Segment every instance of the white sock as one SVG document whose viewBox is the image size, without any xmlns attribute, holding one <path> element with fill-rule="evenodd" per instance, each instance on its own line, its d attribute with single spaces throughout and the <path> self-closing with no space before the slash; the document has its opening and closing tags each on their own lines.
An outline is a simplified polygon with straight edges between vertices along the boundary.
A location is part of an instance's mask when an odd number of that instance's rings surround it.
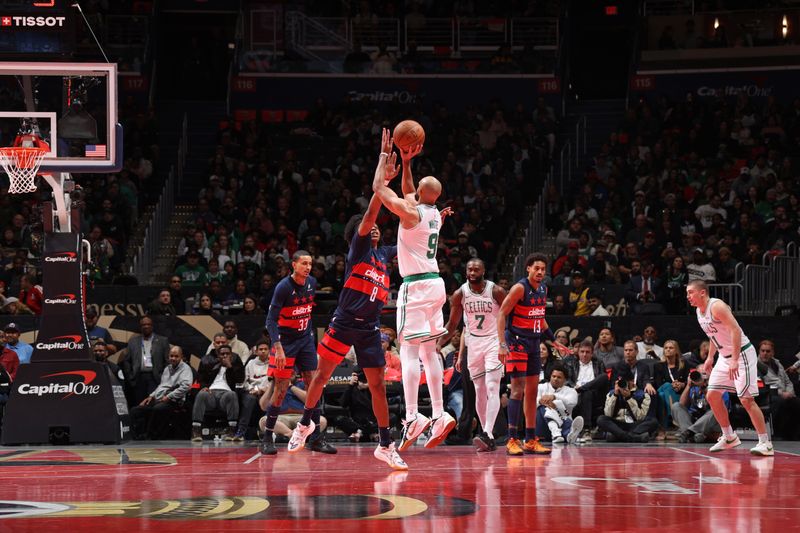
<svg viewBox="0 0 800 533">
<path fill-rule="evenodd" d="M 561 429 L 555 421 L 549 419 L 548 423 L 548 427 L 551 433 L 552 438 L 554 438 L 561 435 Z"/>
<path fill-rule="evenodd" d="M 735 436 L 735 432 L 733 430 L 731 426 L 726 426 L 722 427 L 722 432 L 724 436 L 725 436 L 727 440 L 731 440 L 731 438 Z"/>
<path fill-rule="evenodd" d="M 432 412 L 432 418 L 436 419 L 442 416 L 444 411 L 443 396 L 443 371 L 440 357 L 436 351 L 434 342 L 426 342 L 419 345 L 419 355 L 422 360 L 425 371 L 429 393 L 431 398 Z"/>
<path fill-rule="evenodd" d="M 485 375 L 487 400 L 484 430 L 490 438 L 494 438 L 492 433 L 494 425 L 500 409 L 500 398 L 499 391 L 502 375 L 502 371 L 494 371 Z"/>
<path fill-rule="evenodd" d="M 411 420 L 416 416 L 418 407 L 418 395 L 420 376 L 419 353 L 419 345 L 406 342 L 400 345 L 400 353 L 404 393 L 406 408 L 406 420 Z"/>
<path fill-rule="evenodd" d="M 473 380 L 475 391 L 475 401 L 476 413 L 482 428 L 486 431 L 486 416 L 487 394 L 485 376 L 473 378 Z"/>
<path fill-rule="evenodd" d="M 768 443 L 769 441 L 769 439 L 768 434 L 761 434 L 759 433 L 758 435 L 759 443 Z"/>
</svg>

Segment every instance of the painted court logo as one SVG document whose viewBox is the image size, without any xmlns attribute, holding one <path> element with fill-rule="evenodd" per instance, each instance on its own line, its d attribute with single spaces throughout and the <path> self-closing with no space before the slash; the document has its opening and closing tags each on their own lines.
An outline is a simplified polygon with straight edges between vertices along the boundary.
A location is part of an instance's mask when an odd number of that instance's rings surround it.
<svg viewBox="0 0 800 533">
<path fill-rule="evenodd" d="M 59 252 L 44 258 L 44 262 L 61 263 L 72 263 L 77 262 L 78 258 L 76 252 Z"/>
<path fill-rule="evenodd" d="M 33 385 L 26 383 L 19 386 L 18 393 L 24 395 L 32 395 L 41 397 L 49 395 L 64 394 L 62 400 L 74 395 L 78 396 L 87 395 L 95 395 L 99 393 L 100 385 L 90 385 L 96 379 L 96 372 L 87 370 L 82 371 L 69 371 L 45 375 L 41 376 L 42 379 L 63 376 L 78 376 L 83 381 L 72 381 L 68 383 L 60 383 L 52 382 L 40 385 Z"/>
<path fill-rule="evenodd" d="M 85 348 L 85 344 L 82 340 L 82 336 L 78 335 L 65 335 L 63 336 L 54 337 L 46 342 L 40 342 L 35 345 L 36 349 L 40 350 L 49 351 L 62 350 L 60 351 L 71 350 L 81 350 Z"/>
<path fill-rule="evenodd" d="M 44 303 L 49 304 L 60 304 L 67 305 L 76 304 L 77 302 L 76 294 L 72 293 L 66 293 L 57 295 L 53 298 L 48 298 L 44 299 Z"/>
</svg>

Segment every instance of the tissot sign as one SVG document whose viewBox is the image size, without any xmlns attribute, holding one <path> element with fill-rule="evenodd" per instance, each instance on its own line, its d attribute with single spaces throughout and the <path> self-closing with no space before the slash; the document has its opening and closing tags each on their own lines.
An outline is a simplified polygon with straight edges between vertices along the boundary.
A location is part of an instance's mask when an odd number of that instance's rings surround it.
<svg viewBox="0 0 800 533">
<path fill-rule="evenodd" d="M 2 15 L 0 18 L 0 28 L 17 27 L 65 27 L 66 16 L 30 16 L 8 15 Z"/>
</svg>

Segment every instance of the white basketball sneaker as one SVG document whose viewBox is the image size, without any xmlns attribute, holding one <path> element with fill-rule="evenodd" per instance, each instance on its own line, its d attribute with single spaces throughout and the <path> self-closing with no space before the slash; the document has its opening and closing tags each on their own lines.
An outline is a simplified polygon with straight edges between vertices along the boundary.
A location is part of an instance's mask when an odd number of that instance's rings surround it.
<svg viewBox="0 0 800 533">
<path fill-rule="evenodd" d="M 295 453 L 303 449 L 307 438 L 312 434 L 315 428 L 315 424 L 313 421 L 309 421 L 309 425 L 306 426 L 298 422 L 298 423 L 294 429 L 291 437 L 287 446 L 288 453 Z"/>
<path fill-rule="evenodd" d="M 584 420 L 582 416 L 578 416 L 573 419 L 572 424 L 570 431 L 567 436 L 566 440 L 568 444 L 576 444 L 577 440 L 583 429 L 584 425 Z"/>
<path fill-rule="evenodd" d="M 393 441 L 389 446 L 385 447 L 379 445 L 375 450 L 374 453 L 375 458 L 386 463 L 394 470 L 408 470 L 408 466 L 399 454 L 395 447 Z"/>
<path fill-rule="evenodd" d="M 752 455 L 763 456 L 774 456 L 774 450 L 771 441 L 766 442 L 760 442 L 754 447 L 749 450 Z"/>
<path fill-rule="evenodd" d="M 733 448 L 742 445 L 738 435 L 734 434 L 733 436 L 727 438 L 723 435 L 719 437 L 718 441 L 711 447 L 709 449 L 710 452 L 718 452 L 724 450 Z"/>
<path fill-rule="evenodd" d="M 450 432 L 456 425 L 456 421 L 449 413 L 445 412 L 441 416 L 433 421 L 431 428 L 430 437 L 426 442 L 424 446 L 426 448 L 433 448 L 442 443 Z"/>
<path fill-rule="evenodd" d="M 417 412 L 414 419 L 403 422 L 403 429 L 399 451 L 404 451 L 412 445 L 417 439 L 431 424 L 431 420 L 425 416 Z"/>
</svg>

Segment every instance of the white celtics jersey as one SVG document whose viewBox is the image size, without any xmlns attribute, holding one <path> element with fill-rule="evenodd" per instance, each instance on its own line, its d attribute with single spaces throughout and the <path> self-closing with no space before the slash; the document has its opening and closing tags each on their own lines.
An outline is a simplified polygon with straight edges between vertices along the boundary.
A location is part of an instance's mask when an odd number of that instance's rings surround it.
<svg viewBox="0 0 800 533">
<path fill-rule="evenodd" d="M 486 337 L 497 336 L 497 318 L 499 313 L 500 307 L 493 298 L 492 292 L 493 292 L 494 283 L 487 280 L 484 290 L 480 293 L 476 293 L 471 290 L 468 282 L 463 284 L 460 289 L 462 293 L 462 297 L 463 317 L 466 331 L 470 336 L 479 337 Z"/>
<path fill-rule="evenodd" d="M 419 223 L 411 229 L 407 229 L 400 225 L 398 232 L 398 243 L 397 252 L 400 275 L 404 277 L 417 274 L 434 273 L 439 273 L 436 257 L 441 221 L 440 213 L 435 206 L 420 204 L 417 207 L 420 217 Z"/>
<path fill-rule="evenodd" d="M 713 342 L 721 355 L 728 356 L 732 355 L 732 330 L 720 321 L 712 317 L 711 310 L 713 302 L 721 301 L 715 298 L 710 298 L 705 313 L 701 313 L 699 308 L 696 309 L 697 318 L 701 328 L 706 334 L 711 342 Z M 746 346 L 750 341 L 737 322 L 737 326 L 741 335 L 741 347 Z"/>
</svg>

